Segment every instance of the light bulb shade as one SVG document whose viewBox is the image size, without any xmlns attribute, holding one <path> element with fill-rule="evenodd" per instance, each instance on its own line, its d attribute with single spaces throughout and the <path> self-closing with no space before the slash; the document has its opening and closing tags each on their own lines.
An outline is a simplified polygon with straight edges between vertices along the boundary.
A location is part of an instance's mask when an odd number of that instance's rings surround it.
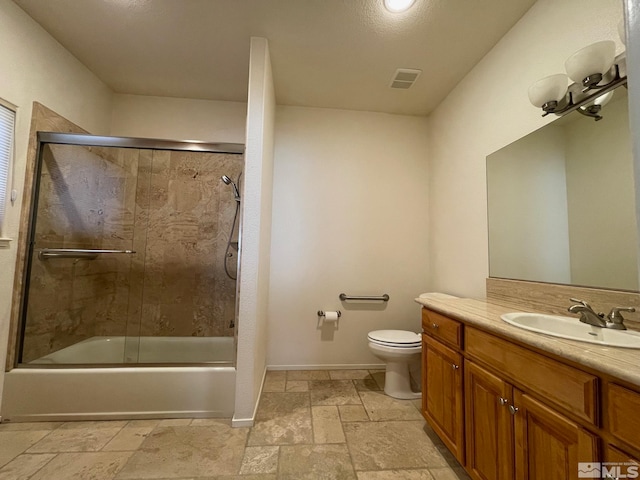
<svg viewBox="0 0 640 480">
<path fill-rule="evenodd" d="M 592 101 L 587 103 L 584 107 L 590 107 L 588 106 L 596 105 L 605 106 L 612 98 L 614 94 L 614 90 L 610 91 L 597 97 Z"/>
<path fill-rule="evenodd" d="M 403 12 L 409 9 L 413 4 L 416 0 L 384 0 L 384 5 L 387 10 L 393 13 Z"/>
<path fill-rule="evenodd" d="M 535 106 L 539 108 L 543 106 L 546 103 L 553 101 L 559 102 L 565 98 L 568 88 L 568 79 L 566 74 L 555 74 L 541 79 L 536 82 L 529 88 L 528 93 L 530 102 Z"/>
<path fill-rule="evenodd" d="M 565 68 L 569 77 L 575 82 L 580 84 L 587 77 L 594 74 L 604 74 L 610 70 L 615 60 L 615 42 L 609 40 L 594 43 L 578 51 L 569 57 L 565 63 Z"/>
</svg>

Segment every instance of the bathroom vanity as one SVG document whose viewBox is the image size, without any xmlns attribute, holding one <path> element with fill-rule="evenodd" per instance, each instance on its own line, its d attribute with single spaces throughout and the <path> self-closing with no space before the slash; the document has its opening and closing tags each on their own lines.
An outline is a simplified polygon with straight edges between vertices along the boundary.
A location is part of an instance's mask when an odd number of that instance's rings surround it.
<svg viewBox="0 0 640 480">
<path fill-rule="evenodd" d="M 422 305 L 423 350 L 422 359 L 422 413 L 427 421 L 473 479 L 480 480 L 565 480 L 585 477 L 596 462 L 616 462 L 610 465 L 603 464 L 602 476 L 590 475 L 590 478 L 633 478 L 634 468 L 623 463 L 640 460 L 640 349 L 613 348 L 550 337 L 517 328 L 501 320 L 500 315 L 515 311 L 514 307 L 488 301 L 457 298 L 421 298 L 415 300 Z M 579 466 L 584 473 L 579 477 Z"/>
</svg>

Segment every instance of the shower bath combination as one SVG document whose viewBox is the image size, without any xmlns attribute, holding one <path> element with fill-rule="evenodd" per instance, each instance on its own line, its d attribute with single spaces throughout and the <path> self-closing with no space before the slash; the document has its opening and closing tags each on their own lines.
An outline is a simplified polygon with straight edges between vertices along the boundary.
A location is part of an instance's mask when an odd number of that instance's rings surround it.
<svg viewBox="0 0 640 480">
<path fill-rule="evenodd" d="M 236 247 L 239 236 L 240 175 L 244 165 L 243 144 L 191 144 L 187 142 L 37 132 L 38 147 L 29 160 L 35 165 L 25 182 L 32 185 L 35 194 L 23 206 L 30 219 L 23 252 L 17 265 L 21 282 L 15 301 L 21 308 L 12 321 L 11 370 L 6 373 L 1 414 L 3 420 L 26 421 L 59 419 L 90 420 L 110 418 L 133 418 L 230 417 L 234 412 L 236 338 L 228 323 L 238 310 L 237 282 L 226 280 L 220 265 L 221 256 Z M 160 201 L 148 194 L 157 185 L 164 185 L 167 193 Z M 234 203 L 236 207 L 229 243 L 221 226 L 228 225 Z M 216 187 L 224 172 L 224 182 L 234 188 Z M 185 391 L 196 391 L 197 395 L 178 394 Z M 183 175 L 195 169 L 200 175 Z M 236 270 L 229 266 L 229 271 L 236 278 Z"/>
<path fill-rule="evenodd" d="M 234 281 L 238 279 L 236 274 L 235 278 L 230 272 L 228 266 L 228 260 L 233 257 L 233 252 L 232 250 L 235 246 L 235 250 L 238 251 L 238 242 L 233 242 L 233 238 L 239 213 L 240 208 L 241 196 L 237 185 L 228 175 L 222 175 L 221 180 L 227 185 L 232 185 L 234 192 L 234 197 L 236 201 L 236 207 L 232 224 L 230 231 L 224 258 L 224 269 L 227 276 Z M 238 178 L 238 184 L 239 184 L 242 176 L 241 172 Z"/>
</svg>

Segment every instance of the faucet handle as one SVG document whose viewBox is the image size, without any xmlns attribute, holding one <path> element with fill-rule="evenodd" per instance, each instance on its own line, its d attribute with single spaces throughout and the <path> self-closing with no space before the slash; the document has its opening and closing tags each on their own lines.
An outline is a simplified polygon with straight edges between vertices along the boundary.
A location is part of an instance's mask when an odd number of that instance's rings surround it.
<svg viewBox="0 0 640 480">
<path fill-rule="evenodd" d="M 608 320 L 614 323 L 622 324 L 624 320 L 620 312 L 634 312 L 637 310 L 633 307 L 613 307 L 607 317 Z"/>
<path fill-rule="evenodd" d="M 570 298 L 570 301 L 580 304 L 589 309 L 592 309 L 590 305 L 584 300 L 582 300 L 574 298 Z"/>
</svg>

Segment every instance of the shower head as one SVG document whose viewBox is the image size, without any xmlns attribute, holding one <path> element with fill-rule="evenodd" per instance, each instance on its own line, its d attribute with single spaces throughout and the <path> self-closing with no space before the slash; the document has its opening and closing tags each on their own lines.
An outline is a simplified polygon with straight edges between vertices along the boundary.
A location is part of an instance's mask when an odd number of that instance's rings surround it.
<svg viewBox="0 0 640 480">
<path fill-rule="evenodd" d="M 231 179 L 231 178 L 226 175 L 222 175 L 224 176 L 221 176 L 221 180 L 227 185 L 232 185 L 234 190 L 234 196 L 236 201 L 240 203 L 240 195 L 239 190 L 236 184 Z"/>
</svg>

